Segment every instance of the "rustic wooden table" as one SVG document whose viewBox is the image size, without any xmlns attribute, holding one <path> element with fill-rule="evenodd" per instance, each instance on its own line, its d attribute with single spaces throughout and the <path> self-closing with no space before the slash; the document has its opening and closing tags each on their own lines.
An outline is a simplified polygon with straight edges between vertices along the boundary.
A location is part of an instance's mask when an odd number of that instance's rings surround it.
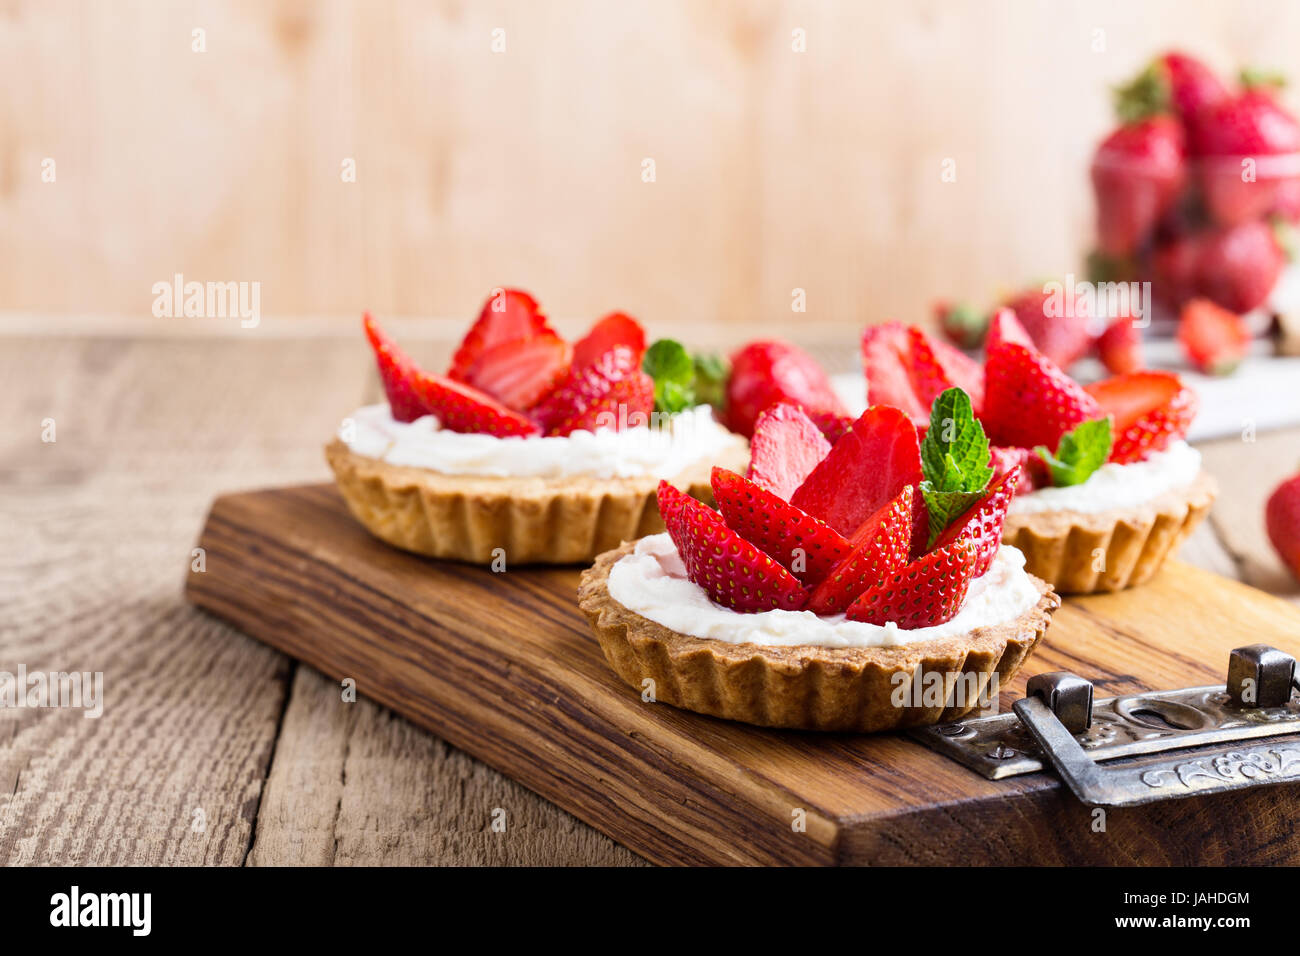
<svg viewBox="0 0 1300 956">
<path fill-rule="evenodd" d="M 375 401 L 379 388 L 356 337 L 0 337 L 0 408 L 7 410 L 0 445 L 0 669 L 103 671 L 103 716 L 93 720 L 72 709 L 0 709 L 0 864 L 640 864 L 631 852 L 501 775 L 367 700 L 343 704 L 338 685 L 183 603 L 180 592 L 206 508 L 217 492 L 327 479 L 321 445 L 359 400 Z M 1300 463 L 1300 428 L 1201 446 L 1223 489 L 1211 521 L 1184 547 L 1183 559 L 1294 599 L 1297 589 L 1267 546 L 1261 513 L 1268 489 Z M 822 342 L 815 350 L 831 368 L 851 365 L 854 351 Z M 493 832 L 492 813 L 499 807 L 508 815 L 505 833 Z M 46 419 L 53 419 L 55 442 L 41 441 Z"/>
</svg>

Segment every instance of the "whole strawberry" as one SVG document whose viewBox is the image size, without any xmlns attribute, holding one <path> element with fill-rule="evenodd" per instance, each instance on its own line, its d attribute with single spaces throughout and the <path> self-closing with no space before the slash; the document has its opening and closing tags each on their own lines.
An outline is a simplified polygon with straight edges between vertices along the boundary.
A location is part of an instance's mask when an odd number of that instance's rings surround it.
<svg viewBox="0 0 1300 956">
<path fill-rule="evenodd" d="M 1300 473 L 1285 480 L 1274 489 L 1267 502 L 1265 510 L 1265 520 L 1268 536 L 1274 548 L 1285 565 L 1296 578 L 1300 580 Z"/>
<path fill-rule="evenodd" d="M 726 424 L 735 432 L 750 438 L 759 415 L 774 403 L 784 402 L 800 406 L 814 419 L 827 415 L 839 419 L 847 414 L 820 365 L 806 352 L 783 340 L 759 340 L 743 346 L 731 358 L 731 371 L 726 390 L 725 412 Z"/>
<path fill-rule="evenodd" d="M 1131 255 L 1150 240 L 1161 218 L 1175 202 L 1186 179 L 1186 147 L 1183 129 L 1178 120 L 1168 114 L 1158 114 L 1125 124 L 1108 135 L 1097 148 L 1091 167 L 1091 177 L 1097 204 L 1097 232 L 1099 249 L 1105 256 L 1118 258 Z"/>
<path fill-rule="evenodd" d="M 1065 369 L 1090 351 L 1094 338 L 1090 329 L 1091 315 L 1087 300 L 1067 293 L 1063 288 L 1059 294 L 1040 286 L 1024 290 L 1003 304 L 1011 309 L 1019 323 L 1032 340 L 1036 349 L 1060 368 Z"/>
<path fill-rule="evenodd" d="M 1082 422 L 1101 417 L 1097 402 L 1076 382 L 1043 355 L 1026 346 L 1005 341 L 990 352 L 986 365 L 986 390 L 982 421 L 990 442 L 995 445 L 1032 448 L 1042 444 L 1054 449 L 1064 433 Z"/>
</svg>

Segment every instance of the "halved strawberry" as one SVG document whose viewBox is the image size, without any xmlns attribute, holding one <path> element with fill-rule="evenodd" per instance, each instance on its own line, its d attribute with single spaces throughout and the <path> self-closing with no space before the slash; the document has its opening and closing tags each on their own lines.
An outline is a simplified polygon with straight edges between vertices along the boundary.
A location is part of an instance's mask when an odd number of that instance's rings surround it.
<svg viewBox="0 0 1300 956">
<path fill-rule="evenodd" d="M 751 441 L 751 455 L 746 477 L 786 501 L 832 448 L 818 427 L 800 407 L 787 403 L 779 403 L 768 408 L 757 419 Z"/>
<path fill-rule="evenodd" d="M 381 379 L 393 418 L 400 422 L 411 422 L 427 414 L 431 411 L 423 404 L 414 387 L 414 380 L 420 373 L 414 362 L 382 330 L 369 312 L 364 312 L 363 317 L 363 328 L 375 354 Z"/>
<path fill-rule="evenodd" d="M 852 551 L 835 566 L 809 597 L 807 609 L 822 615 L 841 613 L 863 592 L 908 563 L 912 538 L 914 489 L 909 484 L 900 494 L 869 517 L 855 532 L 851 540 Z"/>
<path fill-rule="evenodd" d="M 829 443 L 833 445 L 848 431 L 855 419 L 851 416 L 828 410 L 814 410 L 809 413 L 811 419 Z"/>
<path fill-rule="evenodd" d="M 1231 374 L 1247 353 L 1251 340 L 1250 331 L 1242 317 L 1207 299 L 1192 299 L 1181 309 L 1178 339 L 1188 359 L 1197 370 L 1207 374 Z"/>
<path fill-rule="evenodd" d="M 529 339 L 542 334 L 555 334 L 534 298 L 527 293 L 517 289 L 496 289 L 484 305 L 478 318 L 459 345 L 447 374 L 449 378 L 466 382 L 472 366 L 483 353 L 494 346 L 504 343 Z"/>
<path fill-rule="evenodd" d="M 846 614 L 849 619 L 883 626 L 891 622 L 905 630 L 934 626 L 944 623 L 956 615 L 965 600 L 978 562 L 978 549 L 973 541 L 959 541 L 946 547 L 928 552 L 866 590 L 848 607 Z"/>
<path fill-rule="evenodd" d="M 894 407 L 879 405 L 867 409 L 790 497 L 791 504 L 824 521 L 843 535 L 852 535 L 868 517 L 897 496 L 905 486 L 920 484 L 922 476 L 916 428 L 905 413 Z M 924 505 L 914 511 L 924 512 Z"/>
<path fill-rule="evenodd" d="M 418 373 L 412 384 L 416 394 L 428 411 L 437 416 L 443 428 L 454 432 L 481 433 L 500 437 L 533 435 L 538 432 L 537 426 L 527 418 L 501 404 L 490 396 L 466 384 L 444 377 L 428 373 Z"/>
<path fill-rule="evenodd" d="M 657 492 L 660 514 L 686 568 L 688 578 L 704 590 L 715 603 L 742 613 L 760 612 L 774 609 L 799 610 L 806 604 L 807 594 L 796 578 L 776 561 L 727 527 L 718 513 L 665 481 L 661 481 Z"/>
<path fill-rule="evenodd" d="M 714 498 L 727 526 L 781 564 L 806 586 L 813 586 L 822 580 L 850 551 L 849 543 L 838 532 L 783 500 L 769 490 L 728 470 L 714 466 L 711 481 Z"/>
<path fill-rule="evenodd" d="M 1184 385 L 1176 374 L 1163 371 L 1140 371 L 1103 380 L 1089 385 L 1086 390 L 1098 405 L 1099 413 L 1112 416 L 1113 443 L 1109 461 L 1123 463 L 1141 461 L 1155 451 L 1165 449 L 1173 440 L 1184 438 L 1197 411 L 1198 401 L 1195 393 Z"/>
<path fill-rule="evenodd" d="M 566 435 L 578 430 L 593 431 L 601 427 L 622 430 L 625 426 L 647 424 L 654 405 L 654 382 L 641 368 L 639 356 L 626 346 L 615 346 L 593 363 L 582 367 L 574 365 L 556 387 L 531 410 L 532 417 L 548 435 Z"/>
<path fill-rule="evenodd" d="M 1015 468 L 1020 468 L 1020 477 L 1016 486 L 1016 494 L 1027 494 L 1040 487 L 1047 487 L 1050 483 L 1050 472 L 1045 461 L 1031 449 L 1011 446 L 990 446 L 990 467 L 994 470 L 990 480 L 990 486 Z"/>
<path fill-rule="evenodd" d="M 1046 357 L 1023 345 L 1004 342 L 990 352 L 986 365 L 986 390 L 982 420 L 991 444 L 1031 448 L 1041 444 L 1055 450 L 1062 434 L 1081 422 L 1100 417 L 1100 411 L 1094 398 Z"/>
<path fill-rule="evenodd" d="M 1127 315 L 1122 315 L 1111 322 L 1097 340 L 1098 356 L 1110 374 L 1123 374 L 1136 371 L 1144 366 L 1140 332 L 1133 319 Z"/>
<path fill-rule="evenodd" d="M 550 391 L 569 368 L 571 350 L 569 345 L 553 333 L 546 332 L 528 339 L 507 341 L 492 346 L 483 351 L 470 367 L 464 378 L 466 383 L 492 396 L 511 408 L 525 412 Z"/>
<path fill-rule="evenodd" d="M 951 524 L 940 536 L 930 550 L 940 549 L 959 541 L 971 541 L 977 546 L 977 558 L 973 578 L 984 574 L 992 563 L 1000 546 L 1003 527 L 1009 505 L 1015 494 L 1021 471 L 1017 464 L 1007 473 L 991 481 L 981 499 Z"/>
<path fill-rule="evenodd" d="M 825 372 L 813 357 L 801 349 L 782 339 L 751 341 L 732 354 L 725 392 L 725 413 L 727 427 L 749 438 L 760 414 L 773 404 L 783 402 L 799 405 L 811 414 L 824 412 L 839 415 L 845 411 Z"/>
<path fill-rule="evenodd" d="M 940 393 L 954 386 L 962 388 L 970 398 L 974 410 L 977 416 L 982 405 L 984 388 L 982 366 L 954 347 L 930 336 L 918 327 L 911 325 L 908 329 L 909 371 L 914 390 L 921 404 L 928 410 Z"/>
<path fill-rule="evenodd" d="M 995 310 L 990 319 L 988 331 L 985 342 L 986 355 L 990 354 L 1003 343 L 1013 343 L 1034 348 L 1033 340 L 1012 309 L 1003 306 Z"/>
<path fill-rule="evenodd" d="M 574 344 L 572 361 L 575 366 L 583 367 L 592 364 L 615 346 L 624 346 L 631 349 L 640 361 L 646 350 L 646 336 L 643 328 L 637 320 L 619 311 L 608 315 L 597 322 L 585 336 Z"/>
<path fill-rule="evenodd" d="M 887 405 L 900 409 L 915 423 L 928 422 L 929 405 L 922 402 L 915 392 L 906 358 L 910 350 L 906 328 L 900 322 L 892 321 L 865 328 L 861 342 L 862 361 L 867 387 L 867 401 L 873 405 Z"/>
</svg>

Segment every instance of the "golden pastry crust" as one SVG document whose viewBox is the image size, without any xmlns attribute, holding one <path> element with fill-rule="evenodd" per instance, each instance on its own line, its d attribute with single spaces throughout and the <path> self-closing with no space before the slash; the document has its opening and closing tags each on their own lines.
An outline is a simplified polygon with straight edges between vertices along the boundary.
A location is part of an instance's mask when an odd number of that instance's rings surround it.
<svg viewBox="0 0 1300 956">
<path fill-rule="evenodd" d="M 501 548 L 508 565 L 585 563 L 623 540 L 663 531 L 654 496 L 659 479 L 650 477 L 600 479 L 580 476 L 560 479 L 487 477 L 449 475 L 422 468 L 398 466 L 354 453 L 337 438 L 324 448 L 326 457 L 350 511 L 375 536 L 396 547 L 427 556 L 483 564 L 492 562 Z M 714 461 L 701 462 L 671 482 L 710 503 L 709 474 L 714 463 L 744 472 L 748 458 L 747 446 L 739 445 Z"/>
<path fill-rule="evenodd" d="M 705 714 L 764 726 L 823 731 L 872 732 L 951 721 L 968 713 L 995 673 L 1000 685 L 1011 678 L 1042 637 L 1060 600 L 1047 583 L 1034 579 L 1041 596 L 1037 604 L 1013 621 L 947 638 L 888 647 L 832 648 L 814 646 L 776 647 L 699 638 L 675 632 L 628 609 L 609 596 L 608 576 L 615 563 L 634 549 L 633 541 L 599 556 L 581 578 L 579 601 L 612 669 L 639 693 L 652 679 L 656 701 Z M 915 675 L 944 674 L 946 703 L 933 706 L 897 706 L 900 673 L 915 679 Z M 960 698 L 948 696 L 960 679 L 963 692 Z"/>
<path fill-rule="evenodd" d="M 1002 540 L 1024 552 L 1028 572 L 1047 581 L 1062 594 L 1085 594 L 1117 591 L 1147 582 L 1209 512 L 1217 490 L 1215 480 L 1203 470 L 1190 485 L 1173 489 L 1139 507 L 1092 513 L 1064 511 L 1006 515 Z"/>
</svg>

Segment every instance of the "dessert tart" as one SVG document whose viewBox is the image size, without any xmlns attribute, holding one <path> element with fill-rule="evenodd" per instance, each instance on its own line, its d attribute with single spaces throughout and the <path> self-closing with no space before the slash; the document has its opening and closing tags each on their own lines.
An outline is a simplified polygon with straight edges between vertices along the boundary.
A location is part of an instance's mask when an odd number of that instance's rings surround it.
<svg viewBox="0 0 1300 956">
<path fill-rule="evenodd" d="M 964 392 L 951 388 L 936 399 L 933 414 L 958 424 L 954 429 L 929 428 L 924 444 L 906 412 L 883 404 L 867 409 L 832 447 L 798 406 L 775 405 L 756 422 L 747 476 L 716 466 L 710 480 L 718 511 L 661 482 L 657 496 L 667 530 L 602 554 L 582 576 L 578 600 L 614 672 L 640 693 L 684 709 L 760 725 L 811 730 L 870 732 L 953 720 L 988 702 L 1040 641 L 1060 600 L 1048 584 L 1025 572 L 1020 552 L 1001 542 L 1001 527 L 1020 472 L 1018 465 L 994 479 L 988 445 Z"/>
<path fill-rule="evenodd" d="M 708 405 L 694 405 L 691 361 L 679 344 L 665 340 L 649 348 L 638 322 L 617 312 L 603 319 L 581 340 L 570 344 L 555 333 L 531 296 L 516 290 L 496 290 L 459 347 L 445 376 L 422 371 L 366 314 L 363 326 L 376 356 L 387 402 L 357 409 L 326 448 L 326 457 L 351 512 L 372 534 L 397 547 L 430 557 L 497 564 L 584 562 L 624 540 L 662 529 L 653 495 L 662 478 L 693 494 L 708 495 L 709 467 L 716 462 L 742 467 L 748 456 L 746 442 L 717 423 Z"/>
<path fill-rule="evenodd" d="M 995 449 L 999 469 L 1018 462 L 1023 477 L 1004 524 L 1004 540 L 1024 553 L 1028 570 L 1063 593 L 1082 594 L 1115 591 L 1147 582 L 1208 513 L 1216 493 L 1215 481 L 1202 467 L 1200 454 L 1183 440 L 1198 408 L 1195 394 L 1172 372 L 1138 370 L 1081 387 L 1036 350 L 1009 312 L 999 312 L 991 322 L 982 420 Z"/>
</svg>

